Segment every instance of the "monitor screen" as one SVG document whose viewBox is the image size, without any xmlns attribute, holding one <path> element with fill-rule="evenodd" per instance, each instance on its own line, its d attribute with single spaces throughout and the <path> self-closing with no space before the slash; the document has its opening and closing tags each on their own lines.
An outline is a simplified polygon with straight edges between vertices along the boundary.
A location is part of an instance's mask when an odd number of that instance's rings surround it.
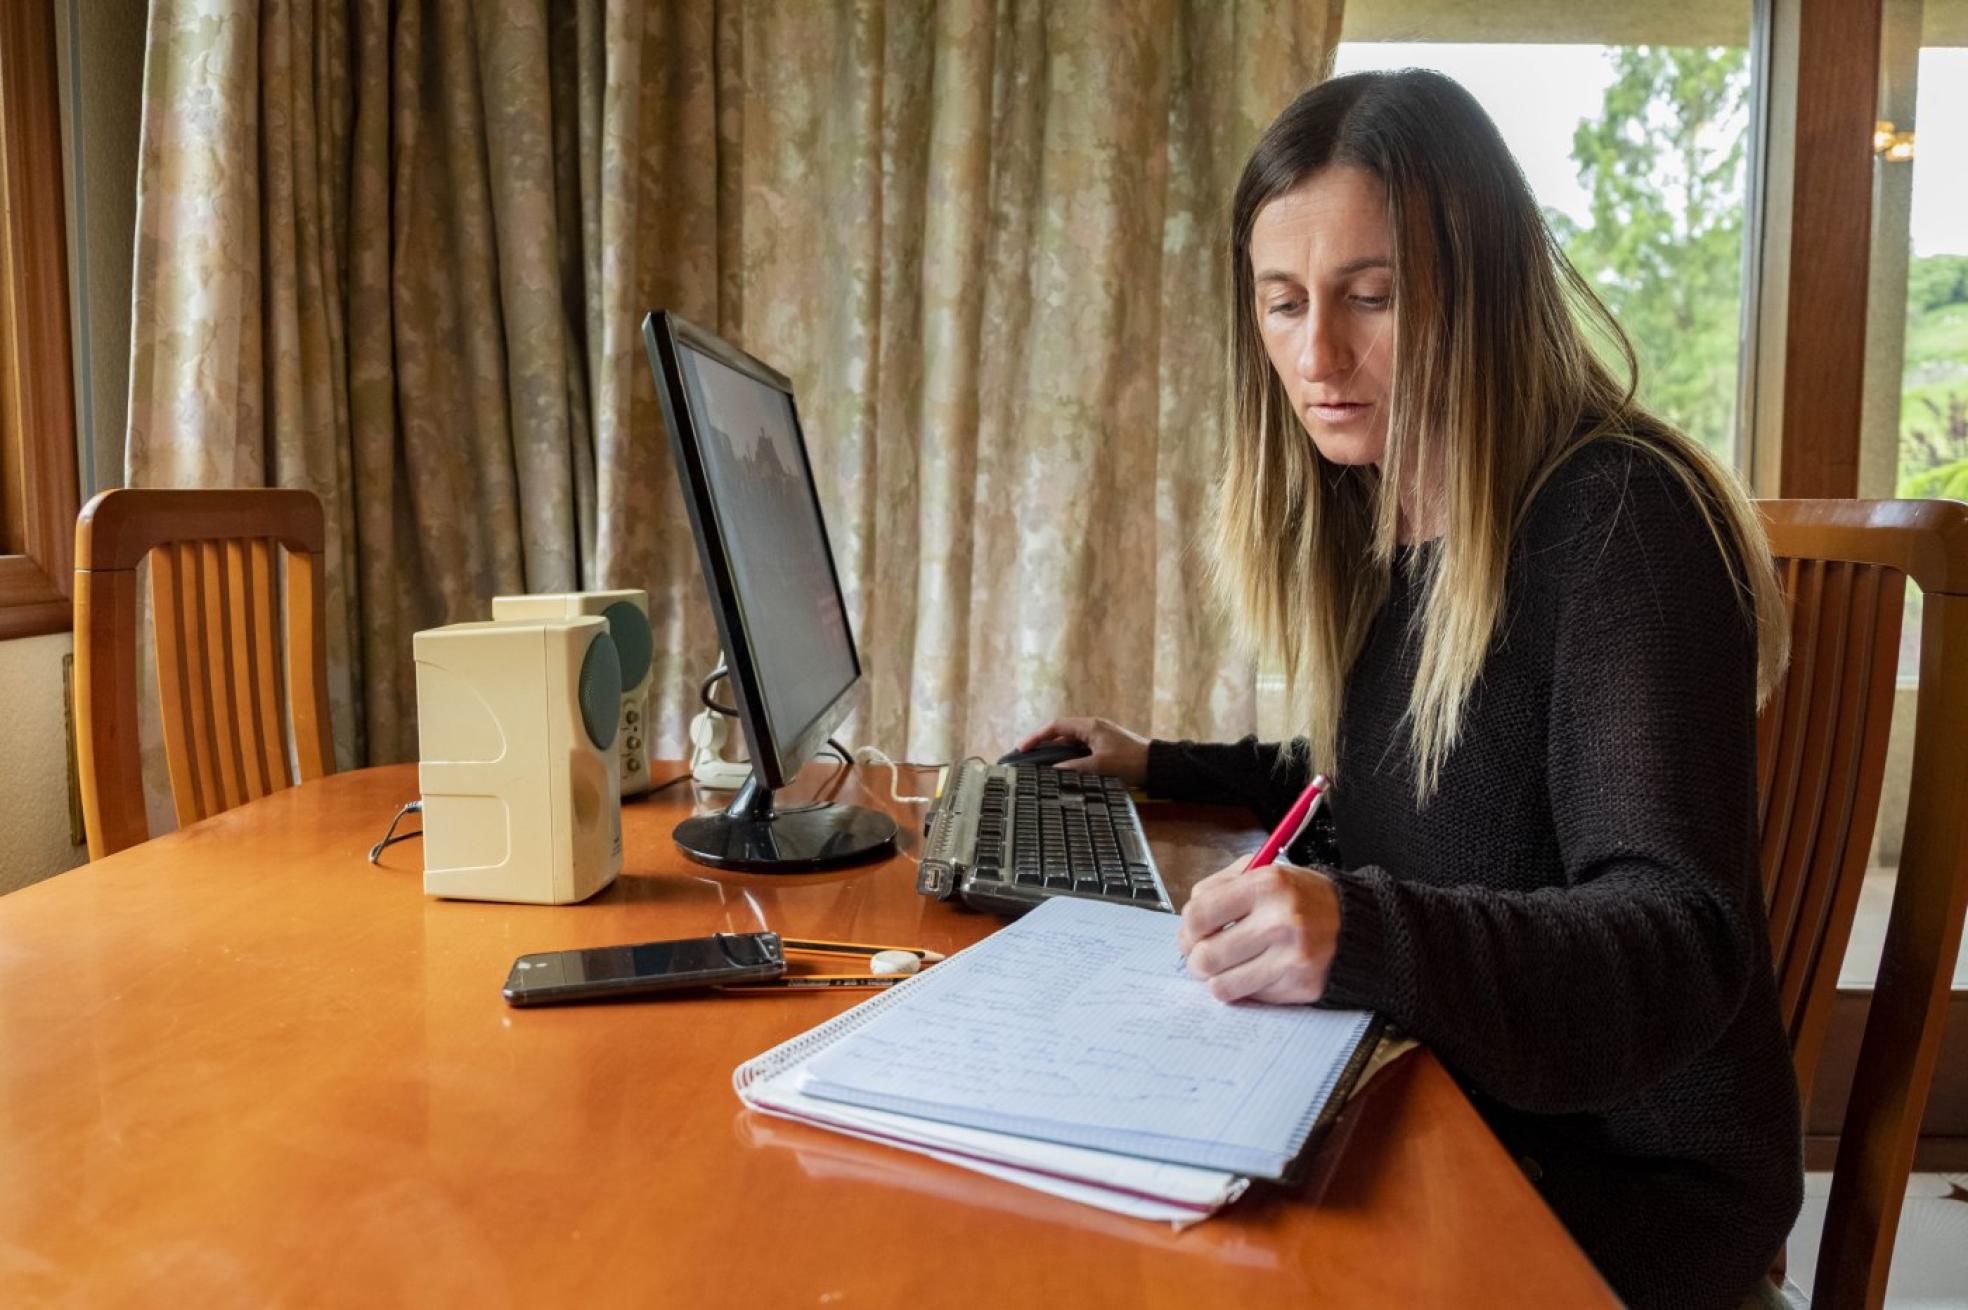
<svg viewBox="0 0 1968 1310">
<path fill-rule="evenodd" d="M 724 604 L 734 607 L 746 650 L 726 652 L 734 662 L 751 664 L 751 694 L 769 729 L 770 744 L 753 743 L 779 756 L 788 771 L 804 760 L 787 758 L 858 678 L 859 667 L 790 391 L 693 346 L 684 334 L 676 337 L 676 358 L 711 511 L 731 584 Z M 740 634 L 726 632 L 728 645 Z"/>
</svg>

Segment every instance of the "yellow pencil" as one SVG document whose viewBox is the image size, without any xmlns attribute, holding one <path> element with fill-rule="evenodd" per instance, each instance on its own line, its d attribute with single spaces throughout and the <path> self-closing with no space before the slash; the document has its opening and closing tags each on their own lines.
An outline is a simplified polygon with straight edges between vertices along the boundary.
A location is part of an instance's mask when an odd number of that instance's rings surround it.
<svg viewBox="0 0 1968 1310">
<path fill-rule="evenodd" d="M 787 954 L 798 953 L 828 955 L 871 956 L 886 951 L 898 951 L 916 956 L 925 964 L 934 964 L 946 958 L 942 953 L 923 948 L 785 938 L 780 943 Z"/>
<path fill-rule="evenodd" d="M 789 975 L 774 979 L 722 985 L 718 990 L 730 992 L 771 992 L 789 990 L 818 989 L 842 987 L 851 988 L 885 987 L 904 980 L 912 975 L 817 975 Z"/>
</svg>

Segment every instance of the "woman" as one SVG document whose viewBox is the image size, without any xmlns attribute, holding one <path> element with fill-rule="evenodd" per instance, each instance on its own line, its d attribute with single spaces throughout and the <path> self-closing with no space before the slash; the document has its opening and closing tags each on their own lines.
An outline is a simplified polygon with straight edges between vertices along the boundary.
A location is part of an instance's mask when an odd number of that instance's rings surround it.
<svg viewBox="0 0 1968 1310">
<path fill-rule="evenodd" d="M 1753 716 L 1785 659 L 1784 601 L 1755 515 L 1728 473 L 1685 436 L 1641 408 L 1597 360 L 1572 312 L 1579 306 L 1633 359 L 1622 333 L 1561 255 L 1509 151 L 1475 100 L 1445 76 L 1415 71 L 1339 77 L 1303 94 L 1267 131 L 1244 170 L 1233 204 L 1235 411 L 1217 539 L 1220 572 L 1248 639 L 1282 656 L 1308 732 L 1289 746 L 1148 741 L 1101 719 L 1060 719 L 1026 741 L 1081 740 L 1092 752 L 1073 766 L 1119 775 L 1167 798 L 1250 802 L 1268 822 L 1280 817 L 1316 763 L 1334 776 L 1332 822 L 1309 867 L 1227 868 L 1197 885 L 1179 927 L 1189 966 L 1221 998 L 1373 1008 L 1437 1052 L 1617 1292 L 1633 1305 L 1731 1305 L 1758 1293 L 1801 1203 L 1798 1091 L 1777 1004 L 1757 871 Z"/>
</svg>

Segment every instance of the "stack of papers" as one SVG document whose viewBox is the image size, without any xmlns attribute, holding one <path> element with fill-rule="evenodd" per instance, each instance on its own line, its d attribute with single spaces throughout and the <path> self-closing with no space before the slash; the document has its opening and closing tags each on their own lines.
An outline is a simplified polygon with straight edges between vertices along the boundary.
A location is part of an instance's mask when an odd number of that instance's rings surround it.
<svg viewBox="0 0 1968 1310">
<path fill-rule="evenodd" d="M 739 1067 L 733 1080 L 741 1100 L 759 1111 L 908 1149 L 1049 1193 L 1128 1215 L 1184 1223 L 1202 1218 L 1241 1195 L 1252 1177 L 1282 1178 L 1339 1104 L 1372 1045 L 1375 1017 L 1365 1012 L 1219 1003 L 1188 973 L 1175 945 L 1176 921 L 1166 914 L 1119 904 L 1059 898 L 942 964 Z"/>
</svg>

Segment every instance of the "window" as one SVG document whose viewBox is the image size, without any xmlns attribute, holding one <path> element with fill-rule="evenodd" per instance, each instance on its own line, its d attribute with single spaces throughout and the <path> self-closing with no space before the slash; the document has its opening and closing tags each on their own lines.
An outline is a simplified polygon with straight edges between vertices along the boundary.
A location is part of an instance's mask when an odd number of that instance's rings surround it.
<svg viewBox="0 0 1968 1310">
<path fill-rule="evenodd" d="M 61 202 L 63 191 L 52 6 L 43 3 L 0 6 L 0 402 L 0 638 L 66 630 L 70 625 L 71 556 L 77 495 L 68 326 L 68 296 Z"/>
<path fill-rule="evenodd" d="M 1344 42 L 1337 53 L 1336 73 L 1415 66 L 1437 69 L 1458 80 L 1484 105 L 1520 164 L 1571 260 L 1624 327 L 1639 357 L 1640 401 L 1732 463 L 1742 464 L 1736 405 L 1740 369 L 1746 185 L 1750 150 L 1751 69 L 1748 45 L 1681 45 L 1682 29 L 1670 14 L 1648 38 L 1661 44 L 1509 44 L 1436 41 Z M 1741 0 L 1735 32 L 1746 42 L 1749 26 L 1748 1 Z M 1607 341 L 1598 343 L 1618 377 L 1625 369 Z"/>
<path fill-rule="evenodd" d="M 1915 157 L 1904 162 L 1912 168 L 1908 266 L 1897 466 L 1898 495 L 1968 499 L 1968 131 L 1968 49 L 1924 49 L 1919 53 L 1916 106 L 1917 142 L 1904 141 L 1894 129 L 1884 129 L 1887 167 L 1895 167 L 1894 149 L 1918 149 Z"/>
<path fill-rule="evenodd" d="M 1897 438 L 1892 452 L 1895 496 L 1968 500 L 1968 130 L 1968 48 L 1928 48 L 1918 50 L 1911 122 L 1882 119 L 1874 143 L 1883 160 L 1875 251 L 1897 245 L 1907 251 L 1903 335 L 1897 366 Z M 1921 605 L 1917 591 L 1910 591 L 1902 636 L 1900 674 L 1903 684 L 1913 685 L 1918 669 Z M 1889 298 L 1874 309 L 1888 314 L 1896 310 Z M 1868 364 L 1891 369 L 1895 361 L 1885 357 Z M 1890 49 L 1885 84 L 1893 85 Z"/>
<path fill-rule="evenodd" d="M 1753 0 L 1615 6 L 1469 5 L 1456 0 L 1348 0 L 1334 73 L 1426 66 L 1448 74 L 1470 91 L 1493 119 L 1572 259 L 1627 331 L 1638 357 L 1641 402 L 1743 470 L 1750 456 L 1738 399 L 1745 360 L 1754 343 L 1743 313 L 1743 271 L 1753 254 L 1746 236 L 1754 96 L 1751 44 Z M 1296 731 L 1285 706 L 1282 671 L 1266 661 L 1258 671 L 1257 700 L 1259 732 L 1281 737 Z"/>
<path fill-rule="evenodd" d="M 1881 54 L 1879 119 L 1874 139 L 1873 274 L 1868 302 L 1866 412 L 1861 454 L 1861 495 L 1968 499 L 1968 4 L 1930 0 L 1910 15 L 1889 13 Z M 1910 784 L 1913 710 L 1917 694 L 1923 606 L 1919 589 L 1908 586 L 1898 665 L 1899 686 L 1867 893 L 1883 900 L 1897 869 Z M 1855 983 L 1869 978 L 1866 967 L 1847 962 Z M 1968 977 L 1967 947 L 1957 971 L 1957 987 Z"/>
</svg>

